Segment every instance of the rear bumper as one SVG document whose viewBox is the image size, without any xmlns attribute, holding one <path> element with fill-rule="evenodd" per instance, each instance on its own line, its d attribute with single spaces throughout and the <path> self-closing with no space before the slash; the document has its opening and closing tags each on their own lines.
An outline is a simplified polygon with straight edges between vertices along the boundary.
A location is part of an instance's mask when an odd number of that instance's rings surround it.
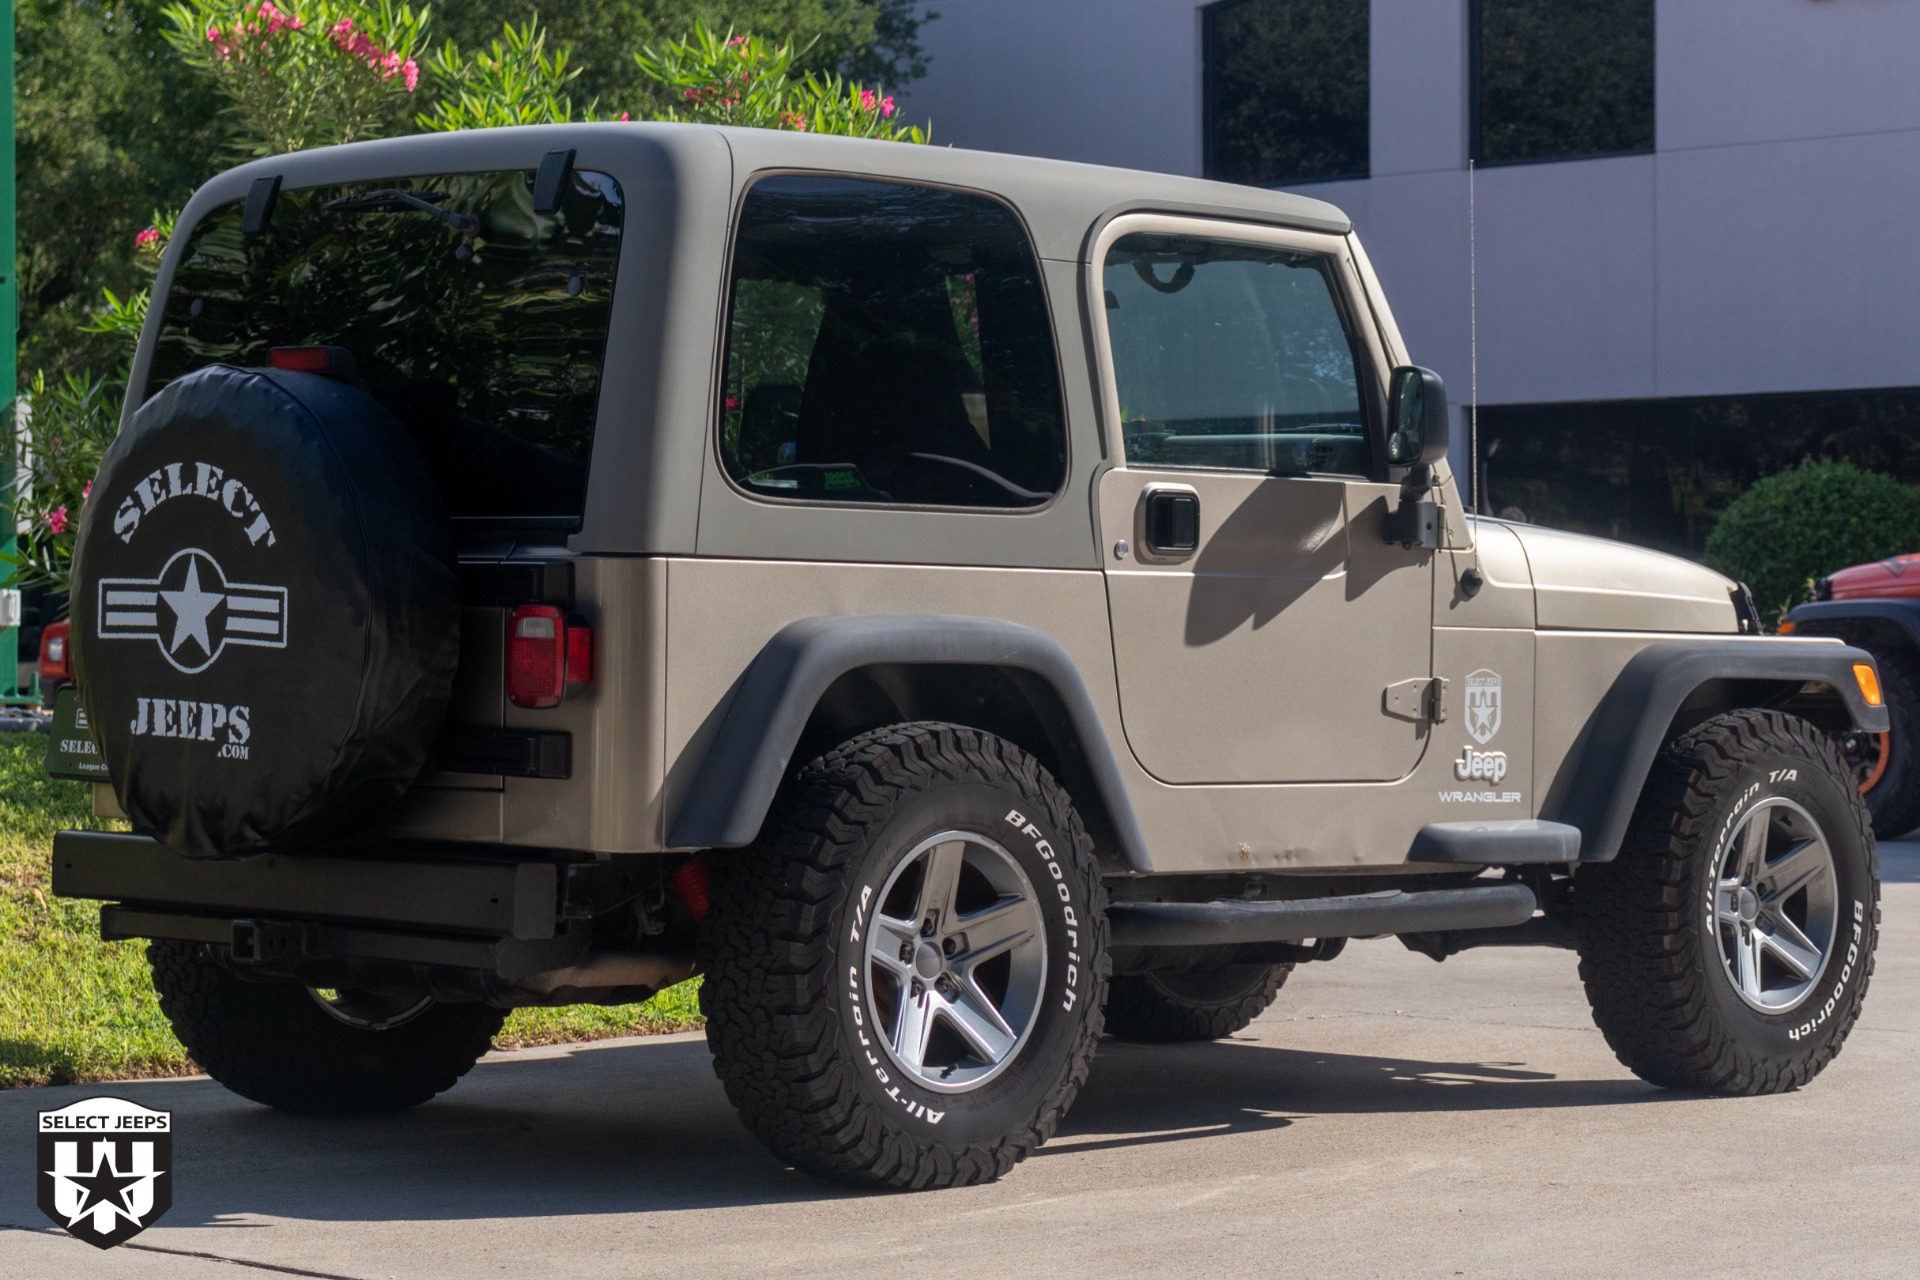
<svg viewBox="0 0 1920 1280">
<path fill-rule="evenodd" d="M 589 951 L 591 917 L 611 903 L 630 898 L 644 878 L 658 873 L 647 858 L 580 863 L 503 851 L 492 857 L 405 856 L 369 857 L 272 854 L 228 861 L 187 859 L 144 836 L 66 830 L 55 835 L 51 887 L 59 897 L 102 900 L 102 936 L 160 938 L 204 942 L 224 948 L 235 962 L 296 971 L 304 965 L 351 960 L 480 972 L 511 981 L 578 963 Z"/>
</svg>

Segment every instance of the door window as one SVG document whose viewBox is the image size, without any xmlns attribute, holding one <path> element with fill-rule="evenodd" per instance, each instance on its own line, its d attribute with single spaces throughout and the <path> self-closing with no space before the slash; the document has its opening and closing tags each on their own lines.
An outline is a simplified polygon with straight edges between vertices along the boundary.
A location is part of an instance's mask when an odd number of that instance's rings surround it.
<svg viewBox="0 0 1920 1280">
<path fill-rule="evenodd" d="M 1106 256 L 1103 274 L 1106 315 L 1127 460 L 1133 465 L 1255 470 L 1281 474 L 1369 475 L 1372 457 L 1355 343 L 1338 306 L 1332 261 L 1324 255 L 1250 243 L 1137 233 L 1120 238 Z"/>
<path fill-rule="evenodd" d="M 798 500 L 1019 509 L 1046 504 L 1065 481 L 1066 432 L 1052 335 L 1037 263 L 1019 220 L 1007 206 L 985 196 L 899 183 L 809 176 L 775 176 L 756 182 L 745 199 L 734 257 L 721 433 L 721 456 L 734 481 L 753 494 Z"/>
</svg>

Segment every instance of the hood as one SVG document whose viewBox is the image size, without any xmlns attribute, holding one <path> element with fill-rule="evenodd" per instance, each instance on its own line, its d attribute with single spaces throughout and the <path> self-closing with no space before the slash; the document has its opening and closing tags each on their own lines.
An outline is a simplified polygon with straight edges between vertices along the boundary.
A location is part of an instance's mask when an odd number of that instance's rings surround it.
<svg viewBox="0 0 1920 1280">
<path fill-rule="evenodd" d="M 1738 631 L 1738 619 L 1732 596 L 1736 584 L 1704 566 L 1682 558 L 1613 541 L 1528 525 L 1505 525 L 1520 539 L 1536 589 L 1536 626 L 1541 629 L 1729 633 Z"/>
</svg>

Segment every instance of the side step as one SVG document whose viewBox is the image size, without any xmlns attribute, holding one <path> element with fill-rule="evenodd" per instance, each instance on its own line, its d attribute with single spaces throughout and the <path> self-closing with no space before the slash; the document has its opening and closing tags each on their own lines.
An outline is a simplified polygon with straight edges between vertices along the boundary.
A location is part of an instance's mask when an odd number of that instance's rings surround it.
<svg viewBox="0 0 1920 1280">
<path fill-rule="evenodd" d="M 1516 884 L 1498 884 L 1465 888 L 1409 892 L 1392 890 L 1369 894 L 1279 901 L 1222 900 L 1200 903 L 1117 902 L 1108 907 L 1112 946 L 1150 947 L 1207 946 L 1505 927 L 1523 923 L 1533 916 L 1537 899 L 1527 886 Z"/>
</svg>

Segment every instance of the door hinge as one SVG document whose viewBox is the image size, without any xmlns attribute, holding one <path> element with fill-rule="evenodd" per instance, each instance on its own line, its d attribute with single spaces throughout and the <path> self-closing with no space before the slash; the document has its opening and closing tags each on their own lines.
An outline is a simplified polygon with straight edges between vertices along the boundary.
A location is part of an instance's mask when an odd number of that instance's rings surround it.
<svg viewBox="0 0 1920 1280">
<path fill-rule="evenodd" d="M 1415 722 L 1431 721 L 1435 723 L 1444 723 L 1447 717 L 1445 694 L 1447 682 L 1444 677 L 1408 679 L 1389 686 L 1384 690 L 1383 707 L 1385 714 Z"/>
</svg>

